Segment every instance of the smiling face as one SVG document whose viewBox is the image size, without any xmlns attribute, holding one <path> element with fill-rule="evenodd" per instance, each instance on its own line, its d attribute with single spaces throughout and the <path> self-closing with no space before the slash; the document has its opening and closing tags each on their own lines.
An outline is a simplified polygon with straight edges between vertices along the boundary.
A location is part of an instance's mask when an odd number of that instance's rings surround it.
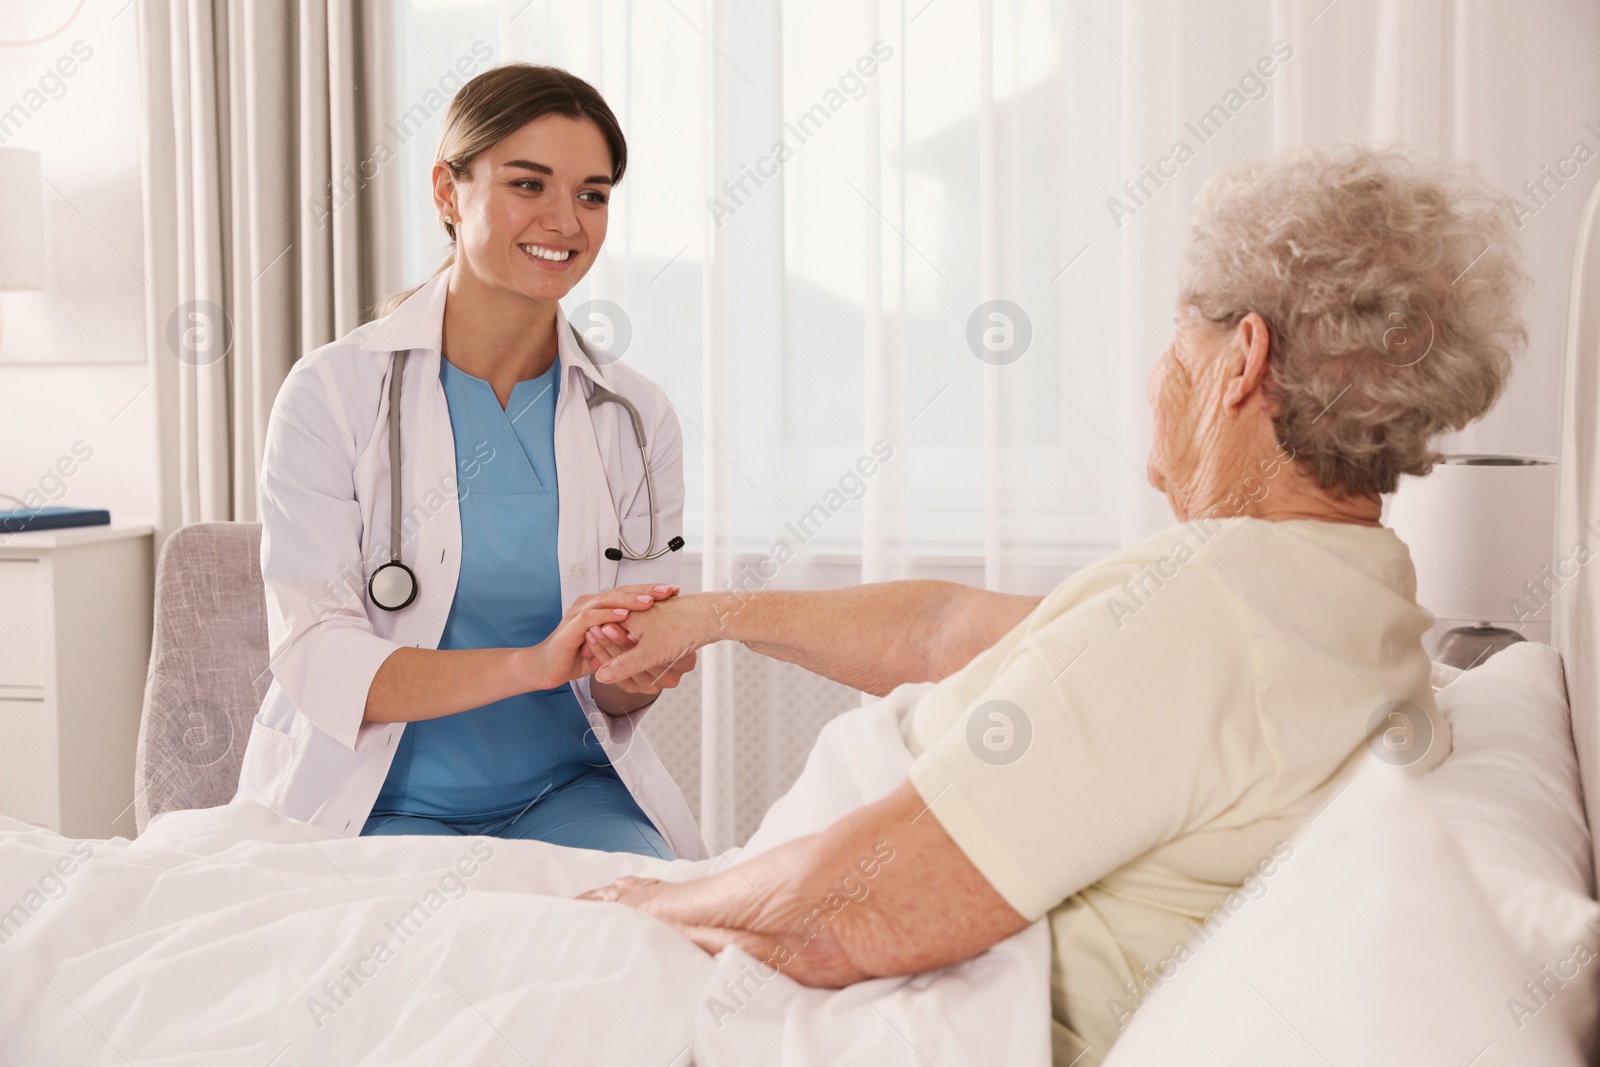
<svg viewBox="0 0 1600 1067">
<path fill-rule="evenodd" d="M 601 131 L 592 121 L 547 114 L 527 124 L 475 158 L 469 180 L 454 179 L 447 164 L 437 163 L 433 172 L 436 208 L 455 220 L 456 262 L 485 281 L 542 301 L 555 301 L 566 295 L 593 265 L 606 236 L 613 161 Z"/>
</svg>

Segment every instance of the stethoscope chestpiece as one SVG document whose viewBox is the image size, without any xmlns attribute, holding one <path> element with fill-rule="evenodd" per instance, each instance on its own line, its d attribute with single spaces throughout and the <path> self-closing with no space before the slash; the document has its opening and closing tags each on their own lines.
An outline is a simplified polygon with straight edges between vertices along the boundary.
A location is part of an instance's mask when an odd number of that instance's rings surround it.
<svg viewBox="0 0 1600 1067">
<path fill-rule="evenodd" d="M 418 583 L 410 568 L 398 560 L 391 560 L 375 570 L 368 580 L 368 592 L 371 603 L 383 610 L 393 612 L 409 606 L 414 600 L 418 591 Z"/>
</svg>

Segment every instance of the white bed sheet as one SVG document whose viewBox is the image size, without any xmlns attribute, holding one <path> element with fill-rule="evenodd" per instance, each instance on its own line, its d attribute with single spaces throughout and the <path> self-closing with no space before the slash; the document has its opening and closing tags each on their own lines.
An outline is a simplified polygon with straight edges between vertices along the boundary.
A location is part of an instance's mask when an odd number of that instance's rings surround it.
<svg viewBox="0 0 1600 1067">
<path fill-rule="evenodd" d="M 849 713 L 824 730 L 799 782 L 774 808 L 746 849 L 696 863 L 572 850 L 541 843 L 480 838 L 337 838 L 249 802 L 163 816 L 140 839 L 79 842 L 0 818 L 0 909 L 11 910 L 0 947 L 0 1063 L 270 1065 L 384 1063 L 657 1065 L 1002 1063 L 1042 1067 L 1048 1062 L 1048 934 L 1040 923 L 966 963 L 906 979 L 879 979 L 840 991 L 807 990 L 780 976 L 757 982 L 755 962 L 736 949 L 711 959 L 667 926 L 620 906 L 573 901 L 574 894 L 628 872 L 681 879 L 714 870 L 826 824 L 902 781 L 909 760 L 894 723 L 917 687 L 903 687 L 888 699 Z"/>
</svg>

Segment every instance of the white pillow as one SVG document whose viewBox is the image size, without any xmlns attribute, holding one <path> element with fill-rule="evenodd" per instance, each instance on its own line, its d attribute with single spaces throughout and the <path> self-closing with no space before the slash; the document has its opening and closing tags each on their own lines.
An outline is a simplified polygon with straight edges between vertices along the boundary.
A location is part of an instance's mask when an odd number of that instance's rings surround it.
<svg viewBox="0 0 1600 1067">
<path fill-rule="evenodd" d="M 1435 695 L 1440 710 L 1452 727 L 1452 754 L 1432 773 L 1422 779 L 1435 802 L 1442 804 L 1457 831 L 1472 835 L 1468 861 L 1483 857 L 1506 861 L 1504 867 L 1475 863 L 1491 893 L 1504 883 L 1521 883 L 1535 867 L 1551 885 L 1590 897 L 1594 889 L 1594 868 L 1560 654 L 1548 644 L 1525 642 L 1507 648 L 1445 686 Z"/>
<path fill-rule="evenodd" d="M 1346 790 L 1298 834 L 1259 897 L 1249 901 L 1163 985 L 1137 1014 L 1105 1062 L 1105 1067 L 1199 1065 L 1452 1067 L 1536 1064 L 1545 1067 L 1579 1067 L 1584 1061 L 1563 1017 L 1549 1010 L 1515 1021 L 1505 1005 L 1532 974 L 1523 954 L 1505 932 L 1444 823 L 1417 782 L 1401 771 L 1369 758 Z"/>
<path fill-rule="evenodd" d="M 1545 993 L 1516 990 L 1506 1011 L 1542 1012 L 1547 1004 L 1560 1009 L 1573 1033 L 1590 1049 L 1600 1003 L 1600 954 L 1580 966 L 1576 958 L 1600 952 L 1600 905 L 1593 900 L 1593 859 L 1559 653 L 1546 644 L 1523 643 L 1507 648 L 1438 691 L 1437 702 L 1452 731 L 1452 754 L 1419 783 L 1461 847 L 1474 878 L 1492 903 L 1500 921 L 1532 965 L 1526 980 L 1545 984 Z M 1553 978 L 1539 973 L 1547 965 Z"/>
</svg>

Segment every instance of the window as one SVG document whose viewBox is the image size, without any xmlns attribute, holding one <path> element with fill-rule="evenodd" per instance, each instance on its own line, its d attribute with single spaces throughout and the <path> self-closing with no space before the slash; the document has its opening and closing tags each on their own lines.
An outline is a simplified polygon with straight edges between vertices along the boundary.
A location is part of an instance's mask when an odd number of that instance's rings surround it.
<svg viewBox="0 0 1600 1067">
<path fill-rule="evenodd" d="M 585 77 L 605 94 L 629 139 L 629 171 L 613 202 L 606 252 L 564 303 L 569 313 L 599 298 L 624 308 L 632 338 L 624 358 L 663 386 L 683 416 L 690 548 L 706 532 L 704 332 L 708 250 L 719 242 L 728 256 L 727 432 L 712 455 L 727 468 L 724 520 L 737 550 L 763 553 L 883 435 L 896 451 L 863 492 L 886 494 L 888 523 L 866 534 L 859 500 L 839 510 L 808 544 L 808 552 L 857 554 L 866 536 L 904 540 L 910 557 L 980 557 L 992 523 L 1008 555 L 1062 568 L 1095 557 L 1118 542 L 1118 381 L 1119 249 L 1105 234 L 1104 198 L 1120 184 L 1120 61 L 1114 49 L 1087 46 L 1085 18 L 1113 36 L 1120 22 L 1115 4 L 1052 5 L 1044 0 L 1000 0 L 992 6 L 992 113 L 981 106 L 977 1 L 880 3 L 877 26 L 866 25 L 868 6 L 846 0 L 726 5 L 727 29 L 711 47 L 711 0 L 598 2 L 578 10 L 546 0 L 406 0 L 398 26 L 399 100 L 423 100 L 462 56 L 491 55 L 474 69 L 510 60 L 553 63 Z M 401 148 L 407 283 L 423 281 L 447 250 L 426 185 L 443 106 Z M 978 161 L 992 133 L 992 193 Z M 988 294 L 1012 305 L 982 310 L 988 272 Z M 709 181 L 715 149 L 724 181 Z M 607 322 L 577 322 L 604 335 Z"/>
</svg>

